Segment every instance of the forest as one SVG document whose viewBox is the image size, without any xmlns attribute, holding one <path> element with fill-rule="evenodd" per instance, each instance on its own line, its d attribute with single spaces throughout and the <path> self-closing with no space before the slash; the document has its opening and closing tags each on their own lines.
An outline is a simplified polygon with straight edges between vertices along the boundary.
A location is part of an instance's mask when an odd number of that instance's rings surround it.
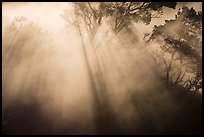
<svg viewBox="0 0 204 137">
<path fill-rule="evenodd" d="M 82 135 L 86 134 L 97 135 L 105 134 L 134 135 L 160 134 L 177 135 L 196 135 L 202 133 L 202 2 L 55 2 L 24 2 L 20 3 L 10 2 L 2 2 L 2 135 L 37 135 L 41 134 L 62 135 Z"/>
</svg>

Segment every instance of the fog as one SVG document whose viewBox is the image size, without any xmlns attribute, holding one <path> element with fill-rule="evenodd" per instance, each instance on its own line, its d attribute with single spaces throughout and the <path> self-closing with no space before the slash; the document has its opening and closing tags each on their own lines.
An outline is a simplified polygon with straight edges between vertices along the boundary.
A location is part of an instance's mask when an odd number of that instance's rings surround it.
<svg viewBox="0 0 204 137">
<path fill-rule="evenodd" d="M 154 53 L 157 43 L 147 46 L 143 38 L 145 33 L 152 31 L 154 24 L 163 24 L 165 19 L 173 18 L 176 13 L 168 14 L 169 10 L 164 10 L 164 17 L 158 21 L 154 21 L 149 25 L 144 25 L 140 23 L 133 25 L 112 39 L 109 47 L 106 47 L 105 40 L 107 26 L 103 25 L 96 35 L 97 39 L 96 43 L 100 41 L 102 45 L 95 49 L 87 41 L 85 31 L 83 39 L 79 34 L 75 27 L 69 24 L 60 16 L 65 9 L 69 9 L 71 14 L 71 3 L 45 3 L 3 3 L 2 6 L 2 72 L 2 91 L 3 134 L 171 134 L 200 133 L 201 108 L 185 107 L 189 102 L 189 97 L 181 97 L 180 93 L 170 93 L 171 89 L 167 88 L 161 78 L 161 73 L 156 64 Z M 198 98 L 197 106 L 202 106 Z M 192 116 L 184 115 L 191 112 Z M 25 20 L 23 25 L 21 25 L 21 20 Z M 11 26 L 16 17 L 17 21 Z M 86 47 L 86 54 L 84 54 L 84 47 Z"/>
</svg>

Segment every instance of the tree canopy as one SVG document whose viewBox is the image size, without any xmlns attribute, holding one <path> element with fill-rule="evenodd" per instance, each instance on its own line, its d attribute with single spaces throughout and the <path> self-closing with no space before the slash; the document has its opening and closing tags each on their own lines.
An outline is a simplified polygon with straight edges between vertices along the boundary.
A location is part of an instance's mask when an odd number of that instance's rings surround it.
<svg viewBox="0 0 204 137">
<path fill-rule="evenodd" d="M 177 55 L 171 59 L 178 60 L 179 60 L 185 63 L 186 67 L 190 68 L 190 72 L 195 74 L 195 78 L 199 77 L 200 73 L 202 73 L 202 20 L 202 12 L 198 11 L 198 13 L 195 9 L 184 6 L 178 11 L 178 12 L 174 19 L 170 20 L 166 20 L 164 25 L 156 26 L 154 26 L 154 28 L 147 42 L 151 42 L 152 40 L 156 40 L 160 42 L 164 42 L 164 43 L 161 47 L 161 49 L 168 53 L 172 55 Z"/>
<path fill-rule="evenodd" d="M 150 23 L 152 18 L 156 18 L 161 16 L 163 13 L 162 7 L 166 7 L 175 9 L 177 3 L 175 2 L 96 2 L 98 3 L 93 2 L 93 3 L 88 2 L 86 3 L 74 3 L 75 9 L 75 19 L 79 19 L 78 22 L 84 22 L 90 31 L 95 31 L 95 26 L 99 25 L 100 26 L 109 16 L 112 20 L 110 24 L 111 24 L 111 28 L 117 33 L 129 25 L 133 22 L 143 22 L 144 24 L 148 24 Z M 76 17 L 81 17 L 80 19 Z M 66 17 L 66 15 L 63 16 Z"/>
<path fill-rule="evenodd" d="M 50 44 L 51 39 L 47 36 L 50 35 L 46 32 L 42 31 L 42 28 L 35 24 L 31 21 L 24 17 L 15 17 L 15 18 L 5 29 L 5 34 L 3 37 L 3 42 L 2 42 L 4 46 L 2 50 L 3 62 L 4 63 L 15 65 L 25 60 L 31 59 L 36 54 L 45 54 L 45 50 L 48 53 L 44 48 L 46 45 Z"/>
</svg>

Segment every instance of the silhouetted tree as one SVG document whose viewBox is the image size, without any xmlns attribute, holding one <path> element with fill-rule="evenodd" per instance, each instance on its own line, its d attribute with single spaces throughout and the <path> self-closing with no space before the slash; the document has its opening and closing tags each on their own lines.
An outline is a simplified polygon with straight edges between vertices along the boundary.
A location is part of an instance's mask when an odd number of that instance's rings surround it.
<svg viewBox="0 0 204 137">
<path fill-rule="evenodd" d="M 152 40 L 156 40 L 160 42 L 160 43 L 164 43 L 161 47 L 164 53 L 168 53 L 167 54 L 172 57 L 168 60 L 164 60 L 164 63 L 166 67 L 165 69 L 166 77 L 167 82 L 170 82 L 174 84 L 180 84 L 188 89 L 192 88 L 193 87 L 197 87 L 197 82 L 192 82 L 195 81 L 201 81 L 202 77 L 197 76 L 201 74 L 202 74 L 202 37 L 201 39 L 202 33 L 202 12 L 198 11 L 197 13 L 193 8 L 189 8 L 185 6 L 183 6 L 181 10 L 180 8 L 174 20 L 166 20 L 164 25 L 156 26 L 155 25 L 153 31 L 151 34 L 147 42 L 151 42 Z M 186 73 L 193 73 L 194 75 L 189 85 L 189 78 L 188 80 L 183 78 L 185 77 Z M 177 67 L 184 68 L 186 69 L 184 69 L 179 71 L 174 69 Z M 172 66 L 173 62 L 177 66 Z M 172 77 L 174 77 L 174 80 L 172 80 Z M 167 62 L 169 63 L 167 66 Z M 194 89 L 198 90 L 198 88 Z M 180 62 L 180 64 L 177 63 Z M 170 75 L 171 72 L 171 77 Z M 191 84 L 194 83 L 193 85 Z"/>
<path fill-rule="evenodd" d="M 93 38 L 95 34 L 98 29 L 105 21 L 106 24 L 108 19 L 110 23 L 108 23 L 111 28 L 116 34 L 122 30 L 123 29 L 129 26 L 131 23 L 136 22 L 143 22 L 144 24 L 148 24 L 150 23 L 152 18 L 156 18 L 160 17 L 163 13 L 163 7 L 166 7 L 175 9 L 176 5 L 176 2 L 99 2 L 95 3 L 86 2 L 82 3 L 74 3 L 74 16 L 73 16 L 71 20 L 68 15 L 67 17 L 66 10 L 64 15 L 62 16 L 69 21 L 72 20 L 72 24 L 75 24 L 84 23 L 86 28 L 92 36 L 91 39 Z"/>
<path fill-rule="evenodd" d="M 95 62 L 99 72 L 100 77 L 102 78 L 102 76 L 100 68 L 100 62 L 98 59 L 98 55 L 96 51 L 95 47 L 98 46 L 97 42 L 95 41 L 94 40 L 96 33 L 102 24 L 107 24 L 110 29 L 114 32 L 114 36 L 118 34 L 119 32 L 133 23 L 142 22 L 145 24 L 149 24 L 150 23 L 152 18 L 156 18 L 160 17 L 163 13 L 163 7 L 166 7 L 175 9 L 176 5 L 176 2 L 92 2 L 94 3 L 86 2 L 82 3 L 78 2 L 80 3 L 73 3 L 74 13 L 70 15 L 70 11 L 69 10 L 65 10 L 63 15 L 62 15 L 64 19 L 77 28 L 79 31 L 80 36 L 82 40 L 83 50 L 85 57 L 85 61 L 87 65 L 91 64 L 89 63 L 86 51 L 90 46 L 93 47 L 95 58 Z M 88 43 L 84 41 L 88 39 Z M 88 69 L 92 67 L 88 66 L 87 66 Z M 107 35 L 106 37 L 111 37 Z M 91 70 L 87 71 L 91 72 Z M 105 39 L 104 37 L 103 40 Z"/>
<path fill-rule="evenodd" d="M 87 70 L 91 89 L 90 89 L 93 95 L 94 99 L 94 103 L 96 111 L 96 121 L 99 122 L 96 126 L 99 126 L 98 129 L 102 133 L 115 129 L 119 130 L 118 124 L 114 119 L 112 111 L 109 104 L 107 93 L 107 86 L 102 72 L 101 67 L 103 63 L 98 56 L 96 49 L 100 43 L 100 41 L 98 45 L 98 41 L 94 39 L 101 26 L 106 24 L 106 28 L 113 32 L 113 36 L 106 35 L 103 39 L 103 42 L 107 38 L 110 40 L 125 28 L 126 28 L 132 23 L 141 21 L 146 24 L 148 24 L 151 22 L 151 18 L 155 18 L 162 15 L 162 7 L 175 8 L 176 4 L 175 2 L 166 3 L 166 2 L 161 3 L 143 2 L 100 2 L 94 3 L 86 2 L 84 3 L 73 3 L 74 11 L 74 15 L 73 13 L 71 17 L 69 10 L 64 12 L 63 17 L 66 20 L 71 24 L 76 27 L 79 32 L 81 38 L 82 44 L 82 49 Z M 87 50 L 93 50 L 92 54 L 93 52 L 95 62 L 91 61 L 97 69 L 92 70 L 87 52 Z M 103 121 L 107 118 L 111 119 L 111 121 Z M 106 108 L 102 110 L 100 108 Z"/>
<path fill-rule="evenodd" d="M 28 59 L 32 58 L 35 54 L 36 53 L 40 54 L 38 53 L 44 54 L 40 52 L 44 52 L 47 51 L 42 48 L 46 46 L 46 44 L 52 40 L 47 38 L 48 34 L 47 32 L 43 32 L 41 28 L 30 21 L 27 18 L 23 17 L 15 17 L 15 18 L 10 25 L 7 26 L 4 30 L 5 30 L 5 34 L 3 37 L 3 47 L 2 52 L 3 56 L 3 64 L 8 64 L 8 63 L 13 65 L 17 64 L 26 59 Z"/>
<path fill-rule="evenodd" d="M 46 56 L 52 54 L 51 50 L 46 47 L 50 45 L 50 39 L 47 32 L 42 31 L 42 29 L 31 21 L 24 17 L 15 17 L 11 23 L 4 28 L 2 45 L 2 96 L 3 100 L 2 111 L 3 118 L 2 125 L 4 134 L 12 134 L 12 127 L 14 130 L 20 129 L 16 132 L 28 132 L 26 131 L 20 131 L 24 128 L 22 124 L 26 124 L 28 127 L 34 123 L 29 122 L 30 117 L 28 115 L 29 113 L 24 105 L 24 100 L 23 93 L 28 99 L 30 94 L 34 100 L 34 96 L 43 90 L 39 83 L 44 83 L 45 79 L 43 75 L 47 72 L 42 69 L 38 70 L 39 64 L 43 64 L 46 59 Z M 32 107 L 31 108 L 35 111 L 31 111 L 34 115 L 38 117 L 39 113 Z M 25 120 L 26 118 L 26 122 L 18 123 L 18 120 Z M 18 96 L 14 96 L 16 92 L 18 92 Z M 35 75 L 34 69 L 38 71 Z M 23 71 L 19 71 L 19 68 L 22 68 Z M 19 84 L 14 84 L 17 80 Z M 16 97 L 11 99 L 11 95 Z M 26 92 L 30 92 L 27 95 Z M 27 106 L 30 103 L 26 103 Z M 9 103 L 14 102 L 16 103 Z"/>
</svg>

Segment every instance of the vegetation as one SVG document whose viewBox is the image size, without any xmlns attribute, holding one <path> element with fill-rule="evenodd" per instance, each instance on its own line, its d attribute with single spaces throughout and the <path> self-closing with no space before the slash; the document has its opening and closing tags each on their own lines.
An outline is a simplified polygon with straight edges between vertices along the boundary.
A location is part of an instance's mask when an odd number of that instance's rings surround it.
<svg viewBox="0 0 204 137">
<path fill-rule="evenodd" d="M 166 20 L 164 25 L 154 26 L 154 29 L 149 38 L 148 42 L 155 40 L 162 44 L 161 48 L 163 55 L 159 55 L 163 58 L 162 63 L 165 74 L 165 78 L 167 83 L 172 85 L 179 85 L 186 88 L 188 90 L 194 90 L 196 93 L 202 86 L 202 12 L 196 12 L 195 9 L 184 6 L 178 12 L 174 20 Z"/>
<path fill-rule="evenodd" d="M 68 24 L 72 26 L 77 32 L 76 37 L 78 41 L 70 49 L 74 54 L 70 56 L 66 46 L 73 37 L 69 38 L 72 34 L 65 35 L 62 39 L 56 36 L 55 42 L 57 49 L 56 54 L 50 58 L 52 51 L 51 40 L 48 33 L 43 31 L 40 27 L 27 19 L 23 17 L 16 17 L 11 24 L 4 28 L 2 53 L 3 83 L 3 107 L 2 111 L 3 115 L 3 123 L 2 121 L 3 134 L 9 134 L 24 133 L 35 134 L 39 133 L 48 134 L 84 134 L 82 133 L 107 134 L 201 134 L 202 106 L 199 91 L 202 95 L 202 12 L 196 10 L 185 6 L 179 9 L 174 19 L 165 20 L 164 24 L 153 27 L 153 31 L 144 35 L 144 41 L 138 42 L 137 32 L 133 29 L 135 24 L 150 25 L 154 18 L 161 18 L 163 15 L 164 8 L 176 9 L 177 2 L 77 2 L 72 3 L 71 10 L 64 10 L 62 16 Z M 138 48 L 123 48 L 116 50 L 110 47 L 117 45 L 138 45 Z M 151 49 L 154 45 L 158 46 L 155 55 Z M 114 38 L 118 38 L 116 45 L 114 42 Z M 58 50 L 58 45 L 62 48 Z"/>
</svg>

